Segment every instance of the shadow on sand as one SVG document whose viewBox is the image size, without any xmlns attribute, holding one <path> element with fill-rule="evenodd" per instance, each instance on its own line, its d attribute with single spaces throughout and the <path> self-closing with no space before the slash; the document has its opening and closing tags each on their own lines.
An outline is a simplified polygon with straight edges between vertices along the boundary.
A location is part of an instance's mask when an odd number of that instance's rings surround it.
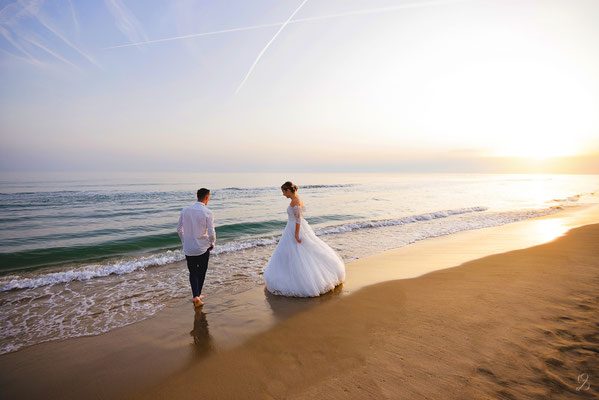
<svg viewBox="0 0 599 400">
<path fill-rule="evenodd" d="M 304 311 L 317 305 L 340 297 L 343 291 L 343 284 L 340 284 L 330 291 L 318 297 L 288 297 L 279 295 L 275 295 L 269 292 L 266 288 L 264 289 L 266 301 L 276 319 L 281 320 L 285 319 L 299 312 Z"/>
<path fill-rule="evenodd" d="M 206 313 L 203 312 L 201 308 L 195 309 L 193 329 L 190 333 L 194 341 L 194 358 L 201 359 L 210 354 L 214 349 L 213 337 L 210 334 L 208 324 L 206 317 Z"/>
</svg>

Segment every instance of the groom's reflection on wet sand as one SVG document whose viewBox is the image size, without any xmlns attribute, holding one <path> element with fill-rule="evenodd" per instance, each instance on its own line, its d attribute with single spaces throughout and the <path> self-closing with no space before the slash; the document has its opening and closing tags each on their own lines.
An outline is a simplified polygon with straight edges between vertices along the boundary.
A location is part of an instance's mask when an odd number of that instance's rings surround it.
<svg viewBox="0 0 599 400">
<path fill-rule="evenodd" d="M 214 350 L 213 339 L 209 332 L 208 324 L 205 313 L 203 312 L 201 308 L 195 310 L 193 326 L 193 329 L 190 333 L 194 340 L 194 354 L 195 358 L 203 358 L 209 354 Z"/>
<path fill-rule="evenodd" d="M 274 315 L 277 320 L 283 320 L 299 312 L 304 311 L 319 304 L 338 298 L 343 292 L 343 284 L 340 284 L 330 291 L 318 297 L 290 297 L 271 294 L 266 288 L 264 289 L 266 300 Z"/>
</svg>

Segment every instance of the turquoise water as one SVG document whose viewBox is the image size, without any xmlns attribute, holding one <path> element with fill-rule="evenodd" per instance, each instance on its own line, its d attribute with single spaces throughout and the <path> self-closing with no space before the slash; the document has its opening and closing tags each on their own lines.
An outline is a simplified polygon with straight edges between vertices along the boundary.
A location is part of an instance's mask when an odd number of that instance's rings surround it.
<svg viewBox="0 0 599 400">
<path fill-rule="evenodd" d="M 253 174 L 53 174 L 4 174 L 0 176 L 0 300 L 3 305 L 0 315 L 0 353 L 42 341 L 98 333 L 146 318 L 168 304 L 189 296 L 186 269 L 177 262 L 183 259 L 176 227 L 180 209 L 195 202 L 195 192 L 200 186 L 212 189 L 209 207 L 214 212 L 218 243 L 212 257 L 206 287 L 207 292 L 234 291 L 261 284 L 261 273 L 285 225 L 287 201 L 278 188 L 285 180 L 293 180 L 300 188 L 299 193 L 307 207 L 306 218 L 324 240 L 337 250 L 346 261 L 431 237 L 506 223 L 556 212 L 564 208 L 597 201 L 593 193 L 599 189 L 599 176 L 527 175 Z"/>
</svg>

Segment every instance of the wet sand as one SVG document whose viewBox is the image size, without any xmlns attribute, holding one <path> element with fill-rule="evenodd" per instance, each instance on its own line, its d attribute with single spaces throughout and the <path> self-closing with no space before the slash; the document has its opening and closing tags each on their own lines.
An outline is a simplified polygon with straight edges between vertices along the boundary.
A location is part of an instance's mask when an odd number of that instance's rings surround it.
<svg viewBox="0 0 599 400">
<path fill-rule="evenodd" d="M 97 336 L 45 343 L 0 356 L 0 386 L 6 398 L 77 398 L 160 397 L 253 398 L 354 397 L 399 398 L 482 397 L 550 398 L 551 389 L 561 393 L 554 398 L 598 395 L 592 381 L 597 379 L 597 323 L 597 307 L 599 251 L 597 227 L 588 227 L 541 247 L 498 255 L 412 279 L 388 282 L 393 279 L 414 277 L 492 254 L 537 245 L 558 236 L 573 227 L 599 222 L 599 207 L 588 207 L 566 211 L 552 216 L 432 239 L 349 263 L 346 283 L 333 293 L 316 299 L 289 299 L 266 294 L 262 288 L 210 299 L 201 312 L 195 312 L 189 302 L 164 310 L 148 320 Z M 575 391 L 578 375 L 588 373 L 591 389 Z"/>
<path fill-rule="evenodd" d="M 578 228 L 549 244 L 487 257 L 453 268 L 435 272 L 419 278 L 388 282 L 368 287 L 340 301 L 329 303 L 287 319 L 268 332 L 256 336 L 238 348 L 216 355 L 163 382 L 136 398 L 219 399 L 243 398 L 330 399 L 354 398 L 447 399 L 483 398 L 525 399 L 598 398 L 599 389 L 599 224 Z"/>
</svg>

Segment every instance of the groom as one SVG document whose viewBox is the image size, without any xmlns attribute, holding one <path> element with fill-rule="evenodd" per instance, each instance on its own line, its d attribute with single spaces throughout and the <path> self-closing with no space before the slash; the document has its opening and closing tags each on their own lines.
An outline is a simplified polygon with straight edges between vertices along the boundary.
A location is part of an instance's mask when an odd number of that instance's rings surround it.
<svg viewBox="0 0 599 400">
<path fill-rule="evenodd" d="M 207 188 L 202 188 L 197 191 L 197 203 L 183 209 L 180 216 L 177 228 L 178 233 L 183 245 L 183 249 L 185 254 L 189 271 L 189 275 L 193 296 L 194 306 L 199 307 L 204 304 L 201 293 L 207 269 L 210 252 L 214 247 L 216 237 L 212 213 L 206 206 L 210 198 L 210 192 Z"/>
</svg>

